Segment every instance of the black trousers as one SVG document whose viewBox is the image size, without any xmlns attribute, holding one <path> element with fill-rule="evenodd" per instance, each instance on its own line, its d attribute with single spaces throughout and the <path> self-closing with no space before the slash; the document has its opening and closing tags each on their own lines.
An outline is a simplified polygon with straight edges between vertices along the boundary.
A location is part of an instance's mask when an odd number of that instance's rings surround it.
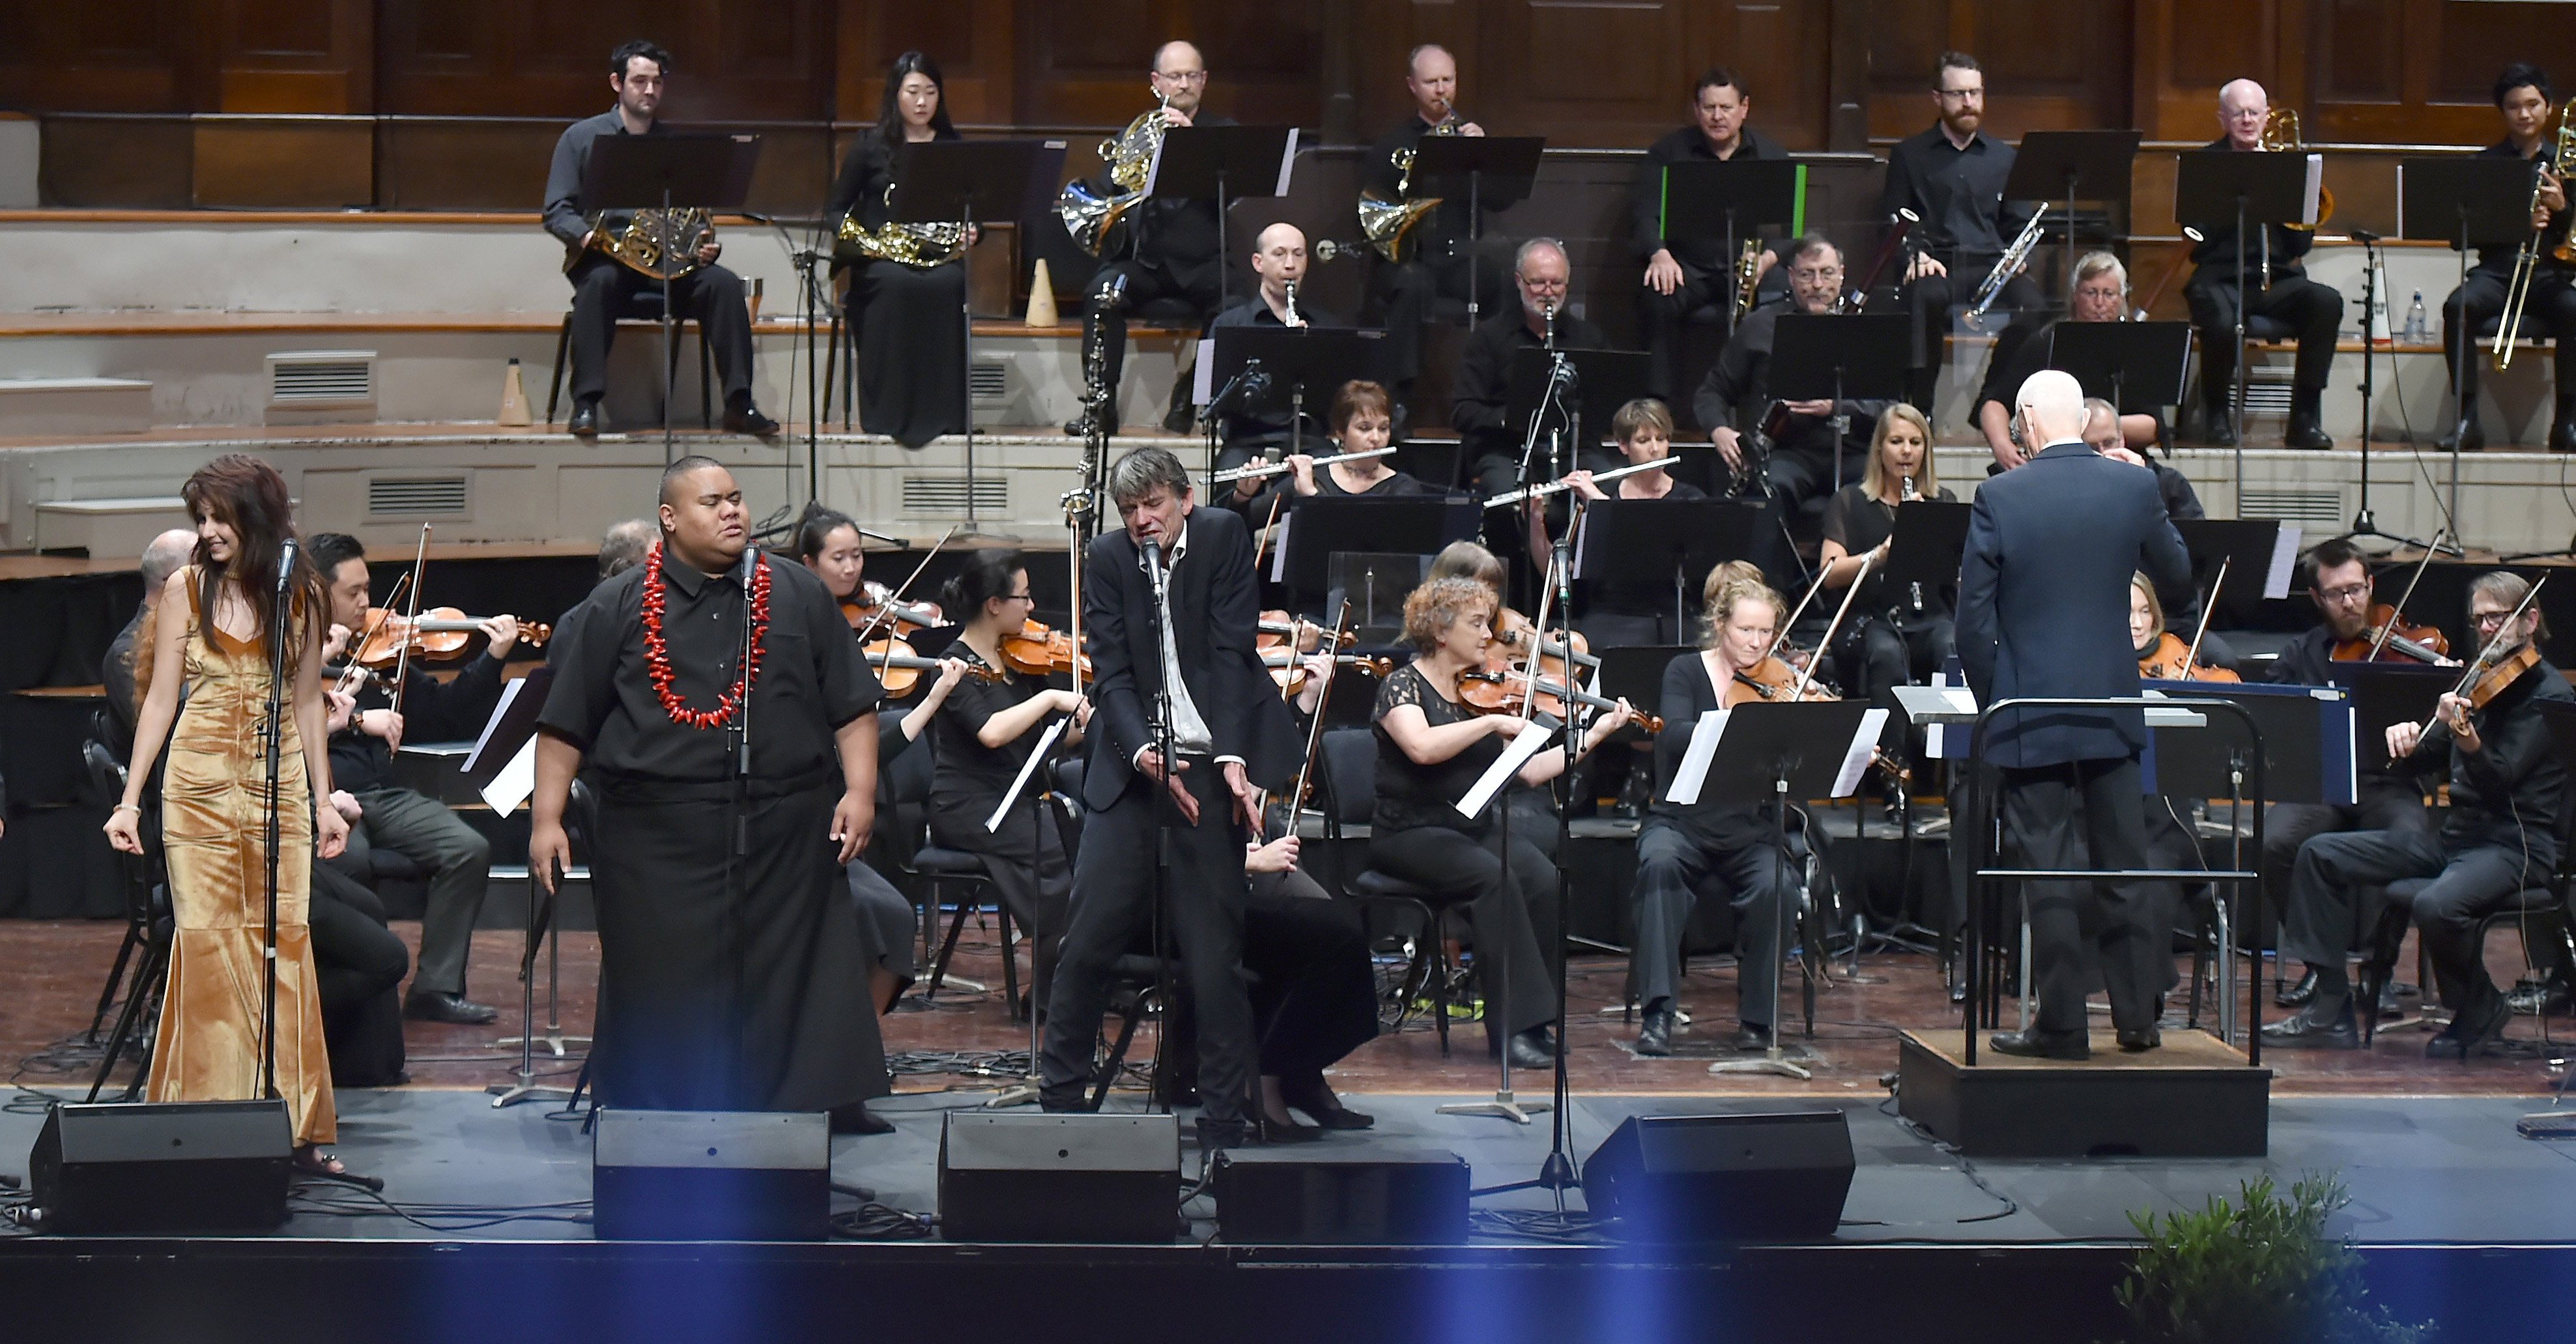
<svg viewBox="0 0 2576 1344">
<path fill-rule="evenodd" d="M 2247 316 L 2271 318 L 2292 326 L 2297 347 L 2293 378 L 2293 393 L 2319 393 L 2328 382 L 2344 305 L 2342 294 L 2330 287 L 2301 277 L 2282 278 L 2244 304 Z M 2215 414 L 2230 408 L 2236 365 L 2236 311 L 2241 292 L 2233 278 L 2206 271 L 2196 273 L 2184 290 L 2203 356 L 2202 385 L 2205 406 Z"/>
<path fill-rule="evenodd" d="M 2485 320 L 2500 318 L 2506 299 L 2506 275 L 2474 269 L 2444 303 L 2442 316 L 2446 369 L 2461 381 L 2462 403 L 2474 405 L 2488 344 L 2474 335 Z M 2534 273 L 2526 300 L 2524 329 L 2537 328 L 2552 341 L 2555 360 L 2553 386 L 2562 407 L 2576 394 L 2576 284 L 2565 269 L 2545 268 Z M 2459 342 L 2474 340 L 2463 367 Z"/>
<path fill-rule="evenodd" d="M 1387 332 L 1382 368 L 1397 385 L 1410 384 L 1421 372 L 1422 329 L 1430 322 L 1437 299 L 1466 300 L 1470 291 L 1469 241 L 1433 240 L 1404 261 L 1390 263 L 1379 257 L 1373 262 L 1369 283 L 1370 310 L 1378 314 Z M 1481 316 L 1490 317 L 1512 301 L 1513 243 L 1489 232 L 1478 242 L 1474 281 Z M 1441 247 L 1446 255 L 1426 259 L 1419 253 Z"/>
<path fill-rule="evenodd" d="M 1646 1010 L 1672 1006 L 1681 970 L 1683 935 L 1702 886 L 1713 880 L 1721 884 L 1738 916 L 1739 1020 L 1748 1026 L 1770 1026 L 1778 988 L 1782 927 L 1799 895 L 1803 840 L 1792 831 L 1788 853 L 1772 840 L 1726 848 L 1709 845 L 1661 817 L 1649 817 L 1638 838 L 1631 970 L 1637 1001 Z"/>
<path fill-rule="evenodd" d="M 391 1086 L 402 1074 L 406 1058 L 400 998 L 396 991 L 410 966 L 409 952 L 388 926 L 383 906 L 372 891 L 327 865 L 313 864 L 308 920 L 315 963 L 316 983 L 334 1084 L 349 1087 Z"/>
<path fill-rule="evenodd" d="M 1312 1078 L 1378 1034 L 1375 993 L 1366 934 L 1356 907 L 1331 899 L 1311 877 L 1293 869 L 1287 873 L 1255 875 L 1246 908 L 1245 964 L 1252 977 L 1250 994 L 1261 1074 L 1289 1079 Z"/>
<path fill-rule="evenodd" d="M 2361 781 L 2355 805 L 2284 803 L 2269 805 L 2265 815 L 2265 841 L 2262 856 L 2266 903 L 2277 921 L 2290 894 L 2297 855 L 2308 841 L 2324 834 L 2359 831 L 2399 831 L 2433 835 L 2437 825 L 2420 792 L 2407 784 L 2382 778 Z M 2249 940 L 2270 934 L 2268 930 L 2243 930 L 2239 936 Z"/>
<path fill-rule="evenodd" d="M 1169 839 L 1162 921 L 1177 949 L 1198 1024 L 1202 1120 L 1215 1126 L 1241 1121 L 1255 1075 L 1252 1016 L 1243 971 L 1245 829 L 1232 815 L 1234 803 L 1214 760 L 1184 757 L 1190 767 L 1180 775 L 1201 809 L 1196 826 L 1182 821 L 1163 786 L 1138 773 L 1110 806 L 1087 816 L 1073 880 L 1071 912 L 1050 994 L 1042 1057 L 1042 1092 L 1047 1105 L 1073 1106 L 1089 1081 L 1117 958 L 1148 930 L 1154 918 L 1154 859 L 1161 836 Z"/>
<path fill-rule="evenodd" d="M 1189 284 L 1160 264 L 1134 259 L 1107 262 L 1096 272 L 1086 299 L 1084 318 L 1083 368 L 1087 371 L 1097 350 L 1110 396 L 1106 413 L 1109 427 L 1114 431 L 1119 424 L 1117 394 L 1126 352 L 1129 316 L 1151 302 L 1174 299 L 1188 304 L 1202 329 L 1215 317 L 1219 299 L 1213 271 L 1204 284 Z M 1185 376 L 1176 379 L 1169 404 L 1174 413 L 1191 403 L 1191 380 Z M 1122 276 L 1125 282 L 1122 290 L 1116 283 Z"/>
<path fill-rule="evenodd" d="M 855 336 L 861 426 L 866 432 L 889 435 L 908 447 L 919 448 L 940 435 L 963 433 L 966 426 L 964 301 L 967 281 L 963 261 L 919 269 L 894 261 L 872 260 L 861 263 L 851 276 L 847 294 L 848 322 Z"/>
<path fill-rule="evenodd" d="M 1651 394 L 1679 407 L 1689 391 L 1676 364 L 1684 326 L 1696 315 L 1733 304 L 1736 300 L 1733 267 L 1706 268 L 1675 258 L 1683 273 L 1683 282 L 1668 296 L 1641 282 L 1637 296 L 1638 341 L 1649 354 Z M 1784 267 L 1774 266 L 1755 287 L 1757 303 L 1788 292 Z M 1721 324 L 1731 328 L 1731 320 Z"/>
<path fill-rule="evenodd" d="M 930 816 L 932 838 L 941 846 L 981 855 L 998 896 L 1033 944 L 1032 1003 L 1047 1004 L 1068 921 L 1073 880 L 1052 808 L 1036 797 L 1023 795 L 997 830 L 988 832 L 983 825 L 1001 798 L 969 800 L 935 794 Z"/>
<path fill-rule="evenodd" d="M 596 403 L 605 392 L 607 354 L 615 338 L 617 321 L 631 310 L 635 295 L 660 289 L 660 283 L 606 257 L 593 255 L 578 262 L 569 277 L 573 286 L 570 383 L 574 404 Z M 741 278 L 721 265 L 709 265 L 670 283 L 673 318 L 697 323 L 710 349 L 728 403 L 750 396 L 753 356 L 752 332 Z"/>
<path fill-rule="evenodd" d="M 1754 556 L 1774 585 L 1788 588 L 1800 581 L 1809 568 L 1803 557 L 1819 536 L 1822 510 L 1837 488 L 1836 458 L 1821 451 L 1775 450 L 1765 465 L 1768 489 L 1767 502 L 1771 524 L 1757 541 Z M 1862 465 L 1845 453 L 1839 480 L 1846 485 L 1861 479 Z"/>
<path fill-rule="evenodd" d="M 1927 274 L 1902 287 L 1900 295 L 1915 328 L 1914 366 L 1908 375 L 1908 402 L 1932 416 L 1946 350 L 1944 343 L 1953 326 L 1953 307 L 1964 308 L 1973 302 L 1976 291 L 1994 264 L 1993 258 L 1959 257 L 1948 261 L 1948 275 Z M 1992 310 L 2006 314 L 2038 310 L 2048 306 L 2037 286 L 2025 272 L 2006 280 Z"/>
<path fill-rule="evenodd" d="M 383 848 L 402 855 L 429 875 L 414 993 L 464 994 L 471 935 L 487 892 L 491 855 L 490 841 L 441 802 L 409 789 L 383 788 L 357 793 L 362 815 L 350 828 L 349 844 L 336 864 L 341 872 L 367 881 L 370 849 Z"/>
<path fill-rule="evenodd" d="M 1851 632 L 1838 641 L 1837 661 L 1848 659 L 1857 676 L 1846 683 L 1846 692 L 1890 711 L 1881 744 L 1892 749 L 1904 743 L 1908 731 L 1907 720 L 1892 692 L 1897 685 L 1928 684 L 1929 676 L 1941 670 L 1955 648 L 1955 622 L 1949 613 L 1928 613 L 1901 626 L 1882 615 L 1855 615 L 1847 622 Z"/>
<path fill-rule="evenodd" d="M 1521 834 L 1523 827 L 1516 819 L 1507 862 L 1499 826 L 1478 837 L 1442 827 L 1418 827 L 1372 834 L 1369 865 L 1394 877 L 1440 891 L 1473 893 L 1469 905 L 1490 1048 L 1499 1050 L 1507 1037 L 1552 1022 L 1556 1015 L 1555 983 L 1562 950 L 1556 870 L 1543 853 Z"/>
<path fill-rule="evenodd" d="M 845 865 L 849 895 L 860 933 L 863 963 L 888 972 L 898 983 L 898 990 L 909 987 L 916 979 L 914 906 L 862 856 Z"/>
<path fill-rule="evenodd" d="M 2413 900 L 2411 917 L 2435 973 L 2444 1004 L 2458 1014 L 2482 1007 L 2500 994 L 2478 957 L 2477 921 L 2548 878 L 2547 864 L 2528 863 L 2520 849 L 2489 845 L 2453 850 L 2428 830 L 2358 831 L 2315 836 L 2299 849 L 2282 931 L 2281 952 L 2314 965 L 2340 968 L 2345 950 L 2366 940 L 2379 917 L 2378 887 L 2405 878 L 2433 879 Z"/>
<path fill-rule="evenodd" d="M 2142 1030 L 2154 1025 L 2159 960 L 2171 962 L 2169 948 L 2158 944 L 2153 924 L 2158 899 L 2152 882 L 2031 881 L 2025 884 L 2039 1004 L 2036 1027 L 2054 1034 L 2087 1030 L 2085 998 L 2096 973 L 2108 990 L 2116 1029 Z M 1998 801 L 2005 837 L 2025 867 L 2064 869 L 2125 869 L 2147 867 L 2140 770 L 2135 758 L 2003 770 Z"/>
</svg>

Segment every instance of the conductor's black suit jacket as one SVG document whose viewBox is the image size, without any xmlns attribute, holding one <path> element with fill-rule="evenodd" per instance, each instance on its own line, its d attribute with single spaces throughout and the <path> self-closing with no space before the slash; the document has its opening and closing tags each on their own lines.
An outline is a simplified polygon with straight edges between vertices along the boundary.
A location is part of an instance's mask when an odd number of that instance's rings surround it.
<svg viewBox="0 0 2576 1344">
<path fill-rule="evenodd" d="M 1242 759 L 1254 783 L 1273 786 L 1293 775 L 1297 745 L 1293 721 L 1254 649 L 1259 607 L 1249 532 L 1240 517 L 1222 508 L 1197 507 L 1183 521 L 1188 547 L 1172 573 L 1170 598 L 1182 678 L 1211 735 L 1214 756 Z M 1084 800 L 1094 810 L 1106 809 L 1128 787 L 1137 751 L 1152 744 L 1152 711 L 1164 677 L 1153 622 L 1153 592 L 1135 540 L 1121 527 L 1097 537 L 1087 549 L 1083 579 L 1084 643 L 1092 663 L 1095 712 L 1090 761 L 1084 772 Z"/>
<path fill-rule="evenodd" d="M 2136 698 L 2141 686 L 2128 630 L 2131 575 L 2142 570 L 2160 587 L 2184 587 L 2190 582 L 2188 553 L 2167 515 L 2153 472 L 2103 457 L 2078 441 L 2050 444 L 2023 466 L 1987 479 L 1976 491 L 1963 557 L 1956 634 L 1963 670 L 1981 705 L 2012 698 Z M 1984 760 L 2014 768 L 2131 757 L 2145 746 L 2140 713 L 2034 710 L 2001 718 L 1989 728 Z"/>
</svg>

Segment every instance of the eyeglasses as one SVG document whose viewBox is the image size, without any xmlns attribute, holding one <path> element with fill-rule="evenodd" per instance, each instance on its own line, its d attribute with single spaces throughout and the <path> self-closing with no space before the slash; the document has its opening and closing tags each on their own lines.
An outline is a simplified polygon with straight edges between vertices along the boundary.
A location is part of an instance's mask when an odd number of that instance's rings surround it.
<svg viewBox="0 0 2576 1344">
<path fill-rule="evenodd" d="M 2501 627 L 2510 619 L 2513 613 L 2509 611 L 2492 611 L 2472 614 L 2472 622 L 2479 630 L 2488 630 Z"/>
<path fill-rule="evenodd" d="M 2335 603 L 2347 603 L 2362 600 L 2368 597 L 2372 590 L 2369 584 L 2352 584 L 2318 591 L 2316 595 L 2322 600 Z"/>
<path fill-rule="evenodd" d="M 1205 70 L 1176 73 L 1154 72 L 1156 77 L 1178 83 L 1188 84 L 1193 83 L 1204 83 L 1208 78 L 1208 74 Z"/>
<path fill-rule="evenodd" d="M 1026 592 L 1020 593 L 1004 595 L 1000 600 L 1018 602 L 1026 602 L 1035 603 L 1033 594 Z"/>
<path fill-rule="evenodd" d="M 1961 90 L 1940 89 L 1936 91 L 1936 96 L 1943 101 L 1961 101 L 1970 99 L 1981 98 L 1984 91 L 1981 87 Z"/>
</svg>

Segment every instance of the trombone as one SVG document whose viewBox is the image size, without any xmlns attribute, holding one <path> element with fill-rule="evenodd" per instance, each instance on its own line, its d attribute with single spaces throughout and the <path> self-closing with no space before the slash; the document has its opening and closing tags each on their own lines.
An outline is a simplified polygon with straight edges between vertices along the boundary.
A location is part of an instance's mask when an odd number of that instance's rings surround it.
<svg viewBox="0 0 2576 1344">
<path fill-rule="evenodd" d="M 2498 371 L 2509 369 L 2515 349 L 2515 337 L 2527 304 L 2530 287 L 2540 259 L 2546 228 L 2536 229 L 2517 252 L 2491 355 Z M 2576 110 L 2576 100 L 2562 108 L 2543 172 L 2535 174 L 2529 211 L 2537 212 L 2550 176 L 2564 181 L 2576 168 L 2576 125 L 2571 125 L 2570 112 Z M 2560 261 L 2576 260 L 2576 234 L 2570 234 L 2549 255 Z"/>
</svg>

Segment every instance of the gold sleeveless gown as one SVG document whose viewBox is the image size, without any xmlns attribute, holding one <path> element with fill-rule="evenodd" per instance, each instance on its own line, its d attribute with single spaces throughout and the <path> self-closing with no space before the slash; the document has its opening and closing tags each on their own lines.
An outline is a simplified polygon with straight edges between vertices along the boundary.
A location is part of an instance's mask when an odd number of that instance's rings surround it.
<svg viewBox="0 0 2576 1344">
<path fill-rule="evenodd" d="M 189 599 L 184 675 L 186 700 L 168 739 L 163 794 L 163 834 L 176 927 L 148 1094 L 154 1102 L 254 1099 L 260 1095 L 267 765 L 261 742 L 271 679 L 264 636 L 237 642 L 201 616 L 197 570 L 189 567 L 182 582 Z M 336 1136 L 336 1115 L 307 922 L 313 823 L 305 763 L 291 704 L 282 722 L 280 849 L 277 916 L 276 1077 L 299 1144 L 332 1142 Z"/>
</svg>

